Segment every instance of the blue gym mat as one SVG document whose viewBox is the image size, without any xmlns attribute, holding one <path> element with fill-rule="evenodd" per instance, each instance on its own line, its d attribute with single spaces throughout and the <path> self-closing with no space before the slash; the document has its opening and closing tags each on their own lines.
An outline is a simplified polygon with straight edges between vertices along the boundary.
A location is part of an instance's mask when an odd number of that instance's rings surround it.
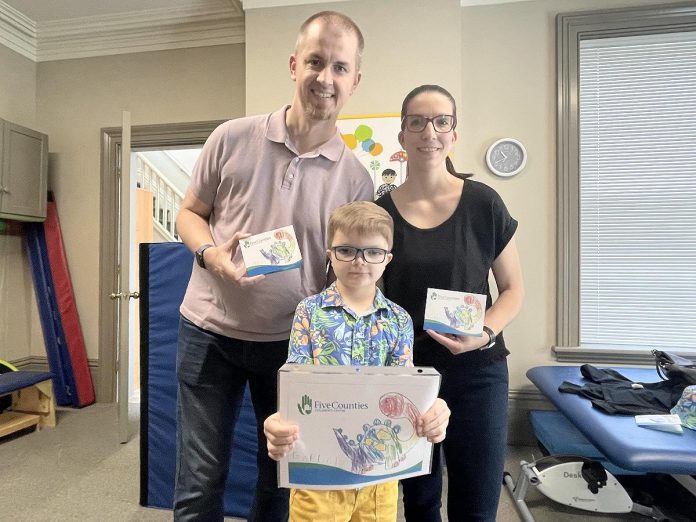
<svg viewBox="0 0 696 522">
<path fill-rule="evenodd" d="M 140 290 L 141 392 L 140 455 L 141 469 L 140 504 L 144 506 L 172 508 L 176 465 L 176 359 L 179 311 L 192 269 L 193 255 L 182 243 L 140 244 Z M 257 437 L 255 417 L 247 389 L 235 430 L 230 462 L 230 470 L 225 491 L 224 503 L 226 515 L 247 518 L 255 490 Z"/>
<path fill-rule="evenodd" d="M 36 299 L 37 302 L 49 367 L 54 376 L 53 385 L 56 404 L 64 406 L 79 406 L 77 399 L 75 377 L 73 373 L 58 306 L 49 262 L 43 223 L 25 223 L 27 250 L 30 261 Z"/>
</svg>

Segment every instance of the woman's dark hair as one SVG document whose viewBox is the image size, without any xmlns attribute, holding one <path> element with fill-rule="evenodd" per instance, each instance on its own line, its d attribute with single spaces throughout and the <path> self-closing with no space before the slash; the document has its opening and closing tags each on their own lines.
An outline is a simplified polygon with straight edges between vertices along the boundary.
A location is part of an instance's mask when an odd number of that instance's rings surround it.
<svg viewBox="0 0 696 522">
<path fill-rule="evenodd" d="M 403 101 L 401 111 L 401 129 L 404 130 L 404 118 L 407 114 L 407 109 L 409 104 L 415 97 L 423 93 L 432 92 L 436 92 L 448 98 L 452 105 L 452 114 L 455 119 L 455 123 L 453 129 L 456 128 L 457 117 L 456 114 L 456 103 L 454 98 L 449 91 L 438 85 L 425 84 L 415 88 L 407 94 Z M 446 169 L 452 175 L 461 179 L 465 179 L 473 176 L 473 174 L 467 173 L 460 173 L 456 171 L 450 158 L 446 157 Z"/>
</svg>

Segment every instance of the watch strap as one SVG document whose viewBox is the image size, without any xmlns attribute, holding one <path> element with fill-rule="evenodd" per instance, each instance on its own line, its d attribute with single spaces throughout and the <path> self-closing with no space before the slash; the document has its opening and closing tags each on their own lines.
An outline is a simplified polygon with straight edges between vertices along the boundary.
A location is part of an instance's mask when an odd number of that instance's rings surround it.
<svg viewBox="0 0 696 522">
<path fill-rule="evenodd" d="M 489 342 L 485 345 L 478 349 L 483 350 L 491 348 L 495 345 L 496 339 L 496 335 L 494 331 L 490 328 L 488 326 L 484 325 L 483 327 L 483 331 L 487 333 L 489 336 Z"/>
<path fill-rule="evenodd" d="M 204 252 L 209 248 L 215 246 L 211 244 L 205 244 L 201 246 L 195 251 L 195 255 L 197 263 L 200 267 L 206 269 L 206 267 L 204 257 Z"/>
</svg>

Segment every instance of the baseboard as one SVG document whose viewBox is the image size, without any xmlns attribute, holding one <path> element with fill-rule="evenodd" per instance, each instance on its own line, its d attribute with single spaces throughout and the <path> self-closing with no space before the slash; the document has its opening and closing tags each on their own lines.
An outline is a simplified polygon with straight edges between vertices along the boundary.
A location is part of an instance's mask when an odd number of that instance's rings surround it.
<svg viewBox="0 0 696 522">
<path fill-rule="evenodd" d="M 530 387 L 523 388 L 509 391 L 509 408 L 508 443 L 516 445 L 536 445 L 536 441 L 528 416 L 529 410 L 550 410 L 555 409 L 552 405 L 538 389 Z"/>
</svg>

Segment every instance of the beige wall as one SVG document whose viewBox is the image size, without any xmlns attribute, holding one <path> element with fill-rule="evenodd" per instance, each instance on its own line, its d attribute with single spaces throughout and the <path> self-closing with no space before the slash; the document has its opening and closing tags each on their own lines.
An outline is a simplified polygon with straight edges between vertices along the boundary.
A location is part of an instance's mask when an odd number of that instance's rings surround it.
<svg viewBox="0 0 696 522">
<path fill-rule="evenodd" d="M 512 354 L 509 359 L 511 389 L 532 388 L 524 374 L 531 367 L 555 362 L 550 348 L 555 342 L 556 304 L 556 172 L 555 168 L 556 138 L 556 87 L 555 18 L 558 13 L 646 5 L 674 3 L 635 0 L 546 0 L 465 8 L 461 9 L 462 95 L 460 106 L 460 139 L 455 163 L 463 170 L 476 173 L 476 178 L 492 186 L 501 194 L 511 213 L 520 222 L 516 236 L 525 278 L 526 296 L 523 310 L 513 324 L 506 329 L 506 339 Z M 486 148 L 493 140 L 507 136 L 517 138 L 525 144 L 529 157 L 525 170 L 513 179 L 498 179 L 487 171 L 484 160 Z"/>
<path fill-rule="evenodd" d="M 18 361 L 40 350 L 43 346 L 30 272 L 27 267 L 28 262 L 20 236 L 0 236 L 0 359 Z M 5 47 L 0 44 L 0 118 L 31 128 L 35 127 L 36 99 L 36 63 Z"/>
<path fill-rule="evenodd" d="M 379 2 L 356 0 L 307 6 L 251 10 L 246 15 L 247 113 L 256 113 L 272 110 L 291 99 L 293 85 L 288 79 L 287 59 L 293 48 L 296 29 L 306 17 L 322 9 L 338 10 L 351 16 L 361 28 L 366 40 L 362 82 L 343 111 L 344 115 L 398 112 L 404 95 L 412 88 L 424 83 L 438 83 L 450 90 L 458 102 L 459 138 L 454 157 L 456 166 L 497 189 L 520 224 L 516 237 L 523 266 L 527 295 L 523 311 L 505 333 L 512 354 L 509 360 L 512 390 L 530 386 L 524 374 L 529 367 L 553 362 L 551 348 L 555 341 L 556 232 L 555 133 L 556 102 L 555 87 L 555 18 L 558 13 L 582 10 L 613 8 L 660 3 L 653 0 L 546 0 L 461 8 L 459 0 L 385 0 Z M 484 159 L 486 148 L 494 140 L 506 136 L 518 138 L 527 146 L 529 157 L 526 169 L 515 178 L 506 180 L 495 177 L 486 170 Z"/>
<path fill-rule="evenodd" d="M 0 44 L 0 118 L 31 128 L 35 126 L 36 70 L 36 63 Z"/>
<path fill-rule="evenodd" d="M 343 110 L 344 115 L 400 112 L 402 98 L 411 88 L 426 82 L 439 82 L 451 89 L 455 96 L 459 97 L 461 78 L 459 67 L 461 57 L 460 14 L 459 0 L 433 0 L 426 2 L 419 0 L 354 0 L 349 2 L 342 2 L 305 6 L 251 10 L 246 13 L 246 56 L 247 113 L 252 114 L 272 110 L 292 100 L 293 84 L 289 78 L 288 59 L 294 48 L 297 29 L 308 16 L 322 9 L 338 10 L 347 14 L 360 26 L 365 38 L 365 51 L 362 65 L 363 79 L 358 88 Z"/>
<path fill-rule="evenodd" d="M 231 45 L 204 48 L 144 53 L 39 63 L 37 67 L 36 122 L 31 124 L 49 135 L 49 187 L 56 195 L 67 256 L 89 360 L 98 359 L 98 304 L 100 185 L 100 128 L 120 125 L 122 109 L 132 111 L 132 125 L 224 119 L 244 114 L 244 45 Z M 6 331 L 7 345 L 14 347 L 9 358 L 16 359 L 29 355 L 44 356 L 45 352 L 34 313 L 29 327 Z M 16 304 L 5 300 L 0 305 L 0 318 L 32 308 L 31 285 L 25 264 L 18 262 L 4 268 L 7 282 L 12 280 L 15 288 L 21 284 L 26 293 L 18 292 L 23 306 L 18 310 Z M 9 241 L 8 252 L 18 259 L 22 255 L 16 241 Z M 0 60 L 0 69 L 6 70 L 6 62 Z"/>
<path fill-rule="evenodd" d="M 510 361 L 512 390 L 529 386 L 523 374 L 531 366 L 552 362 L 551 349 L 555 335 L 555 110 L 555 16 L 559 12 L 669 3 L 647 0 L 546 0 L 461 8 L 458 0 L 382 0 L 356 0 L 307 6 L 252 10 L 246 13 L 246 45 L 215 47 L 41 63 L 37 68 L 35 127 L 50 135 L 50 185 L 57 195 L 69 263 L 90 359 L 97 358 L 100 128 L 119 125 L 121 109 L 131 110 L 134 125 L 216 119 L 270 111 L 291 100 L 293 85 L 288 76 L 288 58 L 293 49 L 296 29 L 307 16 L 323 8 L 341 10 L 354 18 L 365 32 L 366 44 L 362 82 L 343 114 L 398 112 L 404 94 L 421 83 L 439 83 L 451 90 L 459 102 L 459 140 L 455 154 L 455 164 L 498 190 L 521 225 L 517 235 L 528 295 L 521 315 L 506 331 L 512 354 Z M 32 64 L 0 46 L 0 71 L 19 66 L 19 81 L 0 76 L 0 117 L 12 118 L 2 111 L 12 111 L 27 124 L 34 118 Z M 511 180 L 496 179 L 484 169 L 484 151 L 494 138 L 514 136 L 526 144 L 530 157 L 525 171 Z M 0 302 L 0 319 L 7 316 L 6 305 Z M 22 91 L 7 97 L 4 88 Z M 26 280 L 26 274 L 18 271 L 19 281 Z"/>
</svg>

